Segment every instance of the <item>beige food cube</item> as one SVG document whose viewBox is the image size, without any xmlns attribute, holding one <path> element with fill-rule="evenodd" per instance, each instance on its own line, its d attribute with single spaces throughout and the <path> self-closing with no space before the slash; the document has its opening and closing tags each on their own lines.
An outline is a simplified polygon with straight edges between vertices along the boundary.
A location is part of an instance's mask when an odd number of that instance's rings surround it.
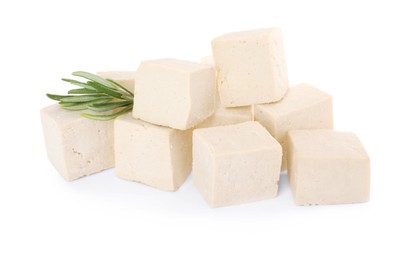
<svg viewBox="0 0 399 260">
<path fill-rule="evenodd" d="M 266 129 L 256 122 L 247 122 L 239 124 L 199 129 L 194 130 L 193 137 L 193 179 L 194 185 L 211 207 L 219 207 L 273 198 L 277 195 L 282 155 L 282 149 L 278 142 L 268 133 Z"/>
<path fill-rule="evenodd" d="M 281 32 L 279 28 L 264 29 L 230 33 L 216 38 L 212 41 L 212 48 L 217 78 L 217 82 L 222 106 L 227 107 L 231 107 L 244 106 L 261 103 L 268 103 L 280 100 L 286 92 L 288 87 L 288 79 L 286 63 Z"/>
<path fill-rule="evenodd" d="M 80 112 L 63 110 L 58 104 L 54 104 L 40 110 L 45 143 L 47 152 L 48 158 L 65 180 L 71 181 L 81 177 L 95 173 L 114 166 L 113 121 L 102 121 L 90 120 L 80 116 Z"/>
<path fill-rule="evenodd" d="M 287 134 L 289 130 L 302 129 L 333 129 L 333 104 L 332 97 L 328 94 L 306 83 L 302 83 L 290 88 L 289 89 L 285 97 L 280 101 L 275 103 L 267 104 L 254 105 L 254 114 L 255 120 L 262 124 L 283 147 L 283 157 L 282 170 L 287 170 Z"/>
<path fill-rule="evenodd" d="M 139 182 L 162 190 L 171 191 L 177 190 L 183 183 L 187 177 L 191 169 L 192 161 L 192 130 L 182 131 L 161 126 L 154 125 L 140 120 L 135 119 L 128 113 L 115 119 L 115 166 L 117 176 L 127 180 Z"/>
<path fill-rule="evenodd" d="M 216 91 L 214 70 L 212 66 L 198 63 L 169 59 L 143 61 L 137 71 L 136 75 L 133 117 L 139 119 L 155 124 L 182 130 L 186 130 L 193 127 L 212 115 L 215 109 L 215 99 Z"/>
<path fill-rule="evenodd" d="M 197 128 L 204 128 L 211 127 L 228 125 L 246 122 L 248 121 L 252 121 L 253 118 L 252 113 L 252 107 L 248 106 L 232 108 L 225 108 L 221 106 L 218 97 L 216 103 L 216 109 L 213 115 L 208 118 L 204 121 L 194 127 Z"/>
<path fill-rule="evenodd" d="M 101 77 L 106 79 L 109 78 L 122 85 L 127 89 L 133 93 L 134 93 L 135 85 L 135 72 L 133 71 L 100 71 L 102 72 L 97 72 L 97 75 Z"/>
<path fill-rule="evenodd" d="M 294 130 L 289 132 L 288 139 L 289 144 L 288 167 L 289 179 L 296 205 L 305 205 L 338 204 L 367 202 L 369 200 L 370 180 L 370 161 L 367 153 L 363 147 L 361 142 L 355 134 L 330 130 Z"/>
</svg>

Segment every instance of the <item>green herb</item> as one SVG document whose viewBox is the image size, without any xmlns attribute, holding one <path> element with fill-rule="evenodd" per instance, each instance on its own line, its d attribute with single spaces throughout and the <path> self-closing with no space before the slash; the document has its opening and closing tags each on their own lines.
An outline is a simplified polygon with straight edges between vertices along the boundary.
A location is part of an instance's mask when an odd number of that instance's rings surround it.
<svg viewBox="0 0 399 260">
<path fill-rule="evenodd" d="M 132 110 L 134 94 L 120 84 L 111 79 L 105 79 L 91 73 L 80 71 L 75 72 L 71 75 L 83 78 L 86 82 L 83 82 L 71 79 L 61 79 L 64 81 L 79 87 L 69 90 L 67 95 L 63 95 L 45 94 L 51 99 L 58 101 L 60 105 L 63 109 L 74 111 L 89 110 L 93 111 L 95 113 L 81 113 L 81 116 L 95 120 L 110 120 L 116 118 L 116 117 Z M 108 111 L 112 111 L 112 114 L 103 114 Z"/>
</svg>

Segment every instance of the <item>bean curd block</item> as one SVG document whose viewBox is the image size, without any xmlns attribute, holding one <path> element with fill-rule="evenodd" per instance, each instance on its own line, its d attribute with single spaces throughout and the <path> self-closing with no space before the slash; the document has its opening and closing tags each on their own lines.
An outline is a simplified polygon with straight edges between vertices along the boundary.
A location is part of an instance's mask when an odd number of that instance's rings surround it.
<svg viewBox="0 0 399 260">
<path fill-rule="evenodd" d="M 61 108 L 57 103 L 41 110 L 41 117 L 45 142 L 47 153 L 49 159 L 57 170 L 67 181 L 71 181 L 81 177 L 95 173 L 114 166 L 113 124 L 113 120 L 109 121 L 103 121 L 89 120 L 80 116 L 80 112 L 68 111 Z"/>
<path fill-rule="evenodd" d="M 274 198 L 277 194 L 281 163 L 282 149 L 278 142 L 268 133 L 266 129 L 256 122 L 247 122 L 239 124 L 199 129 L 194 130 L 193 139 L 193 177 L 194 185 L 211 207 L 218 207 Z"/>
<path fill-rule="evenodd" d="M 162 190 L 171 191 L 177 190 L 187 177 L 191 169 L 192 161 L 192 130 L 182 131 L 161 126 L 156 125 L 132 118 L 130 113 L 118 117 L 115 121 L 115 166 L 117 176 L 123 179 L 139 182 Z"/>
<path fill-rule="evenodd" d="M 284 50 L 280 28 L 269 28 L 266 29 L 229 33 L 216 38 L 212 42 L 212 48 L 221 104 L 225 107 L 234 107 L 273 102 L 280 100 L 286 92 L 288 87 L 288 78 Z"/>
<path fill-rule="evenodd" d="M 137 71 L 136 76 L 133 117 L 139 119 L 155 124 L 182 130 L 189 129 L 200 123 L 213 114 L 215 107 L 215 96 L 216 94 L 214 70 L 212 66 L 198 63 L 169 59 L 162 59 L 142 62 Z"/>
<path fill-rule="evenodd" d="M 360 141 L 355 134 L 330 130 L 294 130 L 289 132 L 288 137 L 289 144 L 288 167 L 289 182 L 293 192 L 295 202 L 300 205 L 334 204 L 355 203 L 366 202 L 369 200 L 370 180 L 370 162 L 367 154 Z"/>
</svg>

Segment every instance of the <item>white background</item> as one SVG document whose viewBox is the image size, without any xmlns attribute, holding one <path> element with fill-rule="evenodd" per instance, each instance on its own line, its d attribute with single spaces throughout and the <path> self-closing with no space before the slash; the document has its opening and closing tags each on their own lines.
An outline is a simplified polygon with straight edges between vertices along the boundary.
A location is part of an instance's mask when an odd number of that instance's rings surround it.
<svg viewBox="0 0 399 260">
<path fill-rule="evenodd" d="M 398 259 L 399 216 L 398 211 L 398 148 L 399 28 L 398 10 L 393 1 L 233 1 L 74 1 L 4 1 L 0 2 L 1 125 L 0 234 L 0 259 L 144 259 L 148 258 L 185 259 L 363 259 Z M 210 209 L 193 187 L 191 178 L 175 193 L 163 192 L 138 184 L 117 179 L 111 170 L 68 183 L 61 178 L 46 158 L 38 109 L 53 103 L 44 96 L 46 92 L 63 93 L 69 88 L 59 80 L 77 69 L 95 72 L 101 70 L 135 70 L 140 60 L 167 57 L 196 60 L 211 53 L 210 40 L 223 33 L 272 26 L 282 26 L 291 85 L 306 81 L 334 95 L 335 129 L 356 132 L 371 156 L 372 174 L 371 201 L 366 204 L 305 207 L 294 206 L 286 176 L 282 176 L 279 195 L 276 199 L 226 208 Z"/>
</svg>

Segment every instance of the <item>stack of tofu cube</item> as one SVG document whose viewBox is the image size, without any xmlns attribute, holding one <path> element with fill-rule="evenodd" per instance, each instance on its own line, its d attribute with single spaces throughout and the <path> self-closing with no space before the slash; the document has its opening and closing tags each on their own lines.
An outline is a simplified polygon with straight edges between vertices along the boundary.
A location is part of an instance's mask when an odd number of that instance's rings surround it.
<svg viewBox="0 0 399 260">
<path fill-rule="evenodd" d="M 211 207 L 219 207 L 273 198 L 277 196 L 280 173 L 287 170 L 294 199 L 297 205 L 337 204 L 365 202 L 369 200 L 370 165 L 369 158 L 359 139 L 352 133 L 333 131 L 332 96 L 306 83 L 289 87 L 286 63 L 280 28 L 263 29 L 225 34 L 212 41 L 213 56 L 203 59 L 201 63 L 169 59 L 143 61 L 136 72 L 100 72 L 101 77 L 114 79 L 134 92 L 134 107 L 132 112 L 121 116 L 112 121 L 93 121 L 80 117 L 78 112 L 63 111 L 57 104 L 41 110 L 44 135 L 49 159 L 66 180 L 73 180 L 115 166 L 116 175 L 122 179 L 142 183 L 165 191 L 175 191 L 183 184 L 191 171 L 195 187 Z"/>
</svg>

